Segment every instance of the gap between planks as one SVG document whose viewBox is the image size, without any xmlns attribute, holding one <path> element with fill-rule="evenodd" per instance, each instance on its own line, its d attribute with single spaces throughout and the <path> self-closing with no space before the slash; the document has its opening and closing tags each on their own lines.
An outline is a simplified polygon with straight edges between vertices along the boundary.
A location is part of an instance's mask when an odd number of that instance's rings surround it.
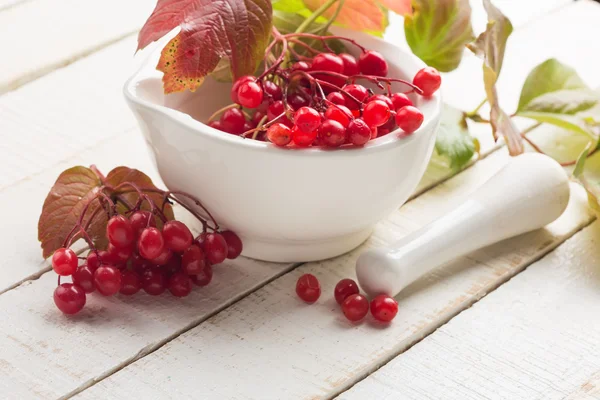
<svg viewBox="0 0 600 400">
<path fill-rule="evenodd" d="M 332 400 L 350 390 L 355 386 L 366 379 L 381 368 L 386 366 L 397 357 L 409 350 L 414 346 L 446 325 L 454 318 L 460 314 L 468 310 L 475 304 L 492 293 L 519 274 L 525 271 L 528 267 L 544 258 L 577 234 L 597 221 L 597 217 L 593 216 L 587 223 L 579 226 L 561 241 L 554 243 L 544 251 L 534 255 L 521 266 L 505 276 L 497 282 L 487 291 L 480 296 L 472 299 L 473 301 L 468 302 L 463 308 L 456 311 L 443 320 L 441 324 L 428 331 L 423 337 L 416 338 L 405 347 L 401 349 L 397 352 L 385 357 L 382 362 L 375 365 L 369 370 L 362 374 L 357 380 L 326 397 L 327 400 Z"/>
<path fill-rule="evenodd" d="M 404 346 L 391 352 L 371 367 L 357 375 L 356 378 L 351 380 L 323 398 L 331 399 L 348 390 L 357 383 L 361 381 L 396 357 L 404 352 L 429 335 L 434 332 L 454 317 L 470 307 L 484 297 L 524 270 L 530 265 L 544 257 L 578 232 L 593 223 L 595 217 L 578 224 L 566 234 L 558 240 L 550 245 L 542 248 L 521 262 L 518 266 L 489 287 L 485 292 L 479 293 L 466 301 L 458 305 L 459 306 L 442 319 L 439 320 L 440 324 L 431 324 L 427 329 L 413 333 Z M 173 340 L 195 327 L 191 326 L 175 334 L 171 335 L 169 340 L 161 341 L 160 345 L 153 347 L 152 351 L 145 351 L 143 355 L 136 355 L 136 357 L 121 364 L 112 371 L 103 375 L 100 379 L 96 379 L 81 386 L 64 396 L 60 399 L 67 399 L 82 392 L 123 369 L 140 358 L 148 355 L 158 350 L 164 346 L 171 340 Z M 289 268 L 285 273 L 279 274 L 280 277 L 305 264 L 298 264 Z M 249 290 L 244 296 L 240 296 L 237 301 L 231 303 L 231 305 L 240 301 L 253 293 Z M 196 326 L 208 319 L 204 317 Z M 257 291 L 265 285 L 261 285 L 253 291 Z M 271 279 L 268 281 L 273 281 L 276 279 Z"/>
<path fill-rule="evenodd" d="M 147 346 L 138 351 L 135 355 L 123 361 L 114 367 L 96 377 L 84 383 L 79 387 L 72 391 L 60 397 L 59 400 L 68 399 L 82 392 L 88 388 L 93 386 L 99 382 L 116 373 L 136 361 L 158 350 L 171 341 L 201 324 L 202 323 L 238 302 L 249 295 L 267 285 L 303 264 L 304 263 L 295 263 L 284 268 L 278 273 L 274 275 L 262 282 L 241 292 L 211 312 L 204 315 L 197 320 L 191 322 L 187 325 L 179 330 L 153 344 Z"/>
<path fill-rule="evenodd" d="M 138 31 L 137 27 L 136 29 L 89 48 L 84 51 L 75 54 L 70 57 L 57 62 L 46 65 L 28 74 L 21 76 L 14 80 L 0 87 L 0 96 L 17 89 L 27 84 L 45 76 L 57 70 L 70 65 L 103 49 L 135 35 Z M 27 2 L 36 0 L 26 0 Z"/>
</svg>

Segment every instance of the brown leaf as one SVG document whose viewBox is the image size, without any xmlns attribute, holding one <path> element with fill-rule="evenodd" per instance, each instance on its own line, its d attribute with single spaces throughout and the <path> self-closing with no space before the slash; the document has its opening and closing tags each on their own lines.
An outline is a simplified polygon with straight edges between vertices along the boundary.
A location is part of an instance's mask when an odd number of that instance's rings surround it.
<svg viewBox="0 0 600 400">
<path fill-rule="evenodd" d="M 141 189 L 157 189 L 150 178 L 142 172 L 136 169 L 120 166 L 109 172 L 105 180 L 106 184 L 112 187 L 115 187 L 124 182 L 129 182 L 135 184 Z M 137 192 L 133 191 L 131 186 L 124 186 L 122 190 L 127 190 L 129 192 L 118 195 L 118 200 L 127 204 L 129 209 L 135 205 L 139 199 Z M 162 207 L 163 195 L 158 193 L 147 193 L 148 197 L 155 203 L 158 208 Z M 175 219 L 171 205 L 167 203 L 164 209 L 165 216 L 170 220 Z M 150 211 L 152 207 L 145 200 L 141 208 Z M 124 208 L 119 209 L 124 211 Z"/>
<path fill-rule="evenodd" d="M 63 172 L 58 178 L 45 200 L 38 224 L 38 239 L 41 243 L 44 258 L 49 257 L 54 251 L 62 246 L 65 239 L 76 224 L 86 204 L 95 197 L 101 184 L 100 180 L 91 169 L 81 166 L 76 166 Z M 88 210 L 86 214 L 91 216 L 96 208 L 100 207 L 100 203 L 96 202 Z"/>
<path fill-rule="evenodd" d="M 488 22 L 486 30 L 472 43 L 467 46 L 472 52 L 483 60 L 483 70 L 484 84 L 488 102 L 491 108 L 490 119 L 494 136 L 497 140 L 499 134 L 503 136 L 508 147 L 511 155 L 521 154 L 524 150 L 523 142 L 520 133 L 509 117 L 500 107 L 495 86 L 502 67 L 507 40 L 513 30 L 510 20 L 488 0 L 482 0 L 488 16 Z"/>
</svg>

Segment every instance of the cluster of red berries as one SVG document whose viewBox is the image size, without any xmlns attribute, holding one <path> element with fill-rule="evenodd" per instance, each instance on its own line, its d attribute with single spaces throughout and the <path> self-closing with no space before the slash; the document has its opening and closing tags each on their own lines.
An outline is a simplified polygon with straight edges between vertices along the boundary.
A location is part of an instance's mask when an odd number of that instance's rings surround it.
<svg viewBox="0 0 600 400">
<path fill-rule="evenodd" d="M 335 287 L 334 292 L 334 296 L 336 301 L 341 307 L 343 314 L 349 321 L 356 322 L 361 320 L 368 314 L 369 310 L 375 319 L 382 322 L 389 322 L 394 319 L 398 311 L 398 305 L 395 299 L 387 295 L 382 294 L 375 297 L 369 302 L 366 296 L 362 295 L 357 284 L 354 280 L 346 278 L 339 281 Z M 311 274 L 304 274 L 298 280 L 296 286 L 296 294 L 304 301 L 311 304 L 317 301 L 321 294 L 320 284 L 317 278 Z"/>
<path fill-rule="evenodd" d="M 206 286 L 212 279 L 212 266 L 223 262 L 227 258 L 233 259 L 238 257 L 242 250 L 242 241 L 233 231 L 203 233 L 195 239 L 187 226 L 180 221 L 172 220 L 165 222 L 161 230 L 157 228 L 154 214 L 147 211 L 139 210 L 130 214 L 129 218 L 123 215 L 113 215 L 107 223 L 106 233 L 109 243 L 105 250 L 92 249 L 79 266 L 79 259 L 73 250 L 63 247 L 56 250 L 52 257 L 52 268 L 59 276 L 59 284 L 54 293 L 54 303 L 64 314 L 75 314 L 83 308 L 86 302 L 86 294 L 96 291 L 105 296 L 111 296 L 120 293 L 124 295 L 133 295 L 142 289 L 150 295 L 160 295 L 167 290 L 175 297 L 185 297 L 191 292 L 193 283 L 199 286 Z M 71 276 L 72 283 L 60 283 L 60 277 Z"/>
<path fill-rule="evenodd" d="M 401 82 L 411 86 L 409 91 L 424 96 L 430 96 L 438 90 L 441 84 L 441 76 L 435 68 L 427 67 L 422 69 L 414 76 L 412 84 L 398 79 L 387 78 L 388 65 L 382 54 L 361 47 L 362 52 L 358 60 L 350 54 L 318 53 L 313 58 L 305 57 L 285 69 L 276 64 L 259 77 L 245 76 L 235 80 L 231 90 L 232 105 L 217 112 L 208 122 L 211 127 L 232 134 L 271 142 L 279 146 L 287 146 L 291 144 L 296 147 L 318 146 L 332 148 L 344 145 L 362 146 L 370 140 L 383 136 L 399 128 L 408 136 L 421 126 L 424 116 L 406 93 L 392 92 L 391 82 Z M 388 91 L 378 94 L 355 81 L 366 80 Z"/>
</svg>

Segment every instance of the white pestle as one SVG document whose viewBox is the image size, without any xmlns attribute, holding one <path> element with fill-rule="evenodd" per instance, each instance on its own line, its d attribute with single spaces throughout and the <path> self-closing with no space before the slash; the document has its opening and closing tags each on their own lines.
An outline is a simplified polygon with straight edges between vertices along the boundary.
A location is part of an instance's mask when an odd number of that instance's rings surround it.
<svg viewBox="0 0 600 400">
<path fill-rule="evenodd" d="M 569 199 L 570 189 L 567 175 L 561 166 L 551 158 L 540 154 L 528 153 L 512 158 L 509 163 L 472 194 L 463 204 L 439 219 L 386 247 L 366 251 L 357 259 L 356 271 L 360 286 L 368 295 L 386 294 L 394 296 L 407 286 L 432 270 L 456 258 L 505 239 L 540 228 L 557 219 L 566 209 Z"/>
</svg>

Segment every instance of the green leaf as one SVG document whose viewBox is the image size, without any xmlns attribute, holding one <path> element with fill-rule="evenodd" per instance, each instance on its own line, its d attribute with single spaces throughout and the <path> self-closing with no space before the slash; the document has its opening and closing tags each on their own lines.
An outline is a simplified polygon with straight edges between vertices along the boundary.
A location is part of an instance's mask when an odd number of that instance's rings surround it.
<svg viewBox="0 0 600 400">
<path fill-rule="evenodd" d="M 275 10 L 289 13 L 311 13 L 310 11 L 302 0 L 272 0 L 272 5 L 274 12 Z"/>
<path fill-rule="evenodd" d="M 460 169 L 471 160 L 475 152 L 475 144 L 474 139 L 469 132 L 464 113 L 454 107 L 444 104 L 440 126 L 438 130 L 435 147 L 438 154 L 447 158 L 452 169 Z"/>
<path fill-rule="evenodd" d="M 583 111 L 587 110 L 593 107 L 597 104 L 599 99 L 596 93 L 588 89 L 577 89 L 573 90 L 559 90 L 543 94 L 533 99 L 519 111 L 524 111 L 545 112 L 571 115 Z"/>
<path fill-rule="evenodd" d="M 597 136 L 587 128 L 584 119 L 577 116 L 556 113 L 552 113 L 529 111 L 524 111 L 517 114 L 519 116 L 533 119 L 539 122 L 547 123 L 572 131 L 590 136 L 592 139 L 597 140 Z"/>
<path fill-rule="evenodd" d="M 528 110 L 528 107 L 533 100 L 541 96 L 560 91 L 584 89 L 589 89 L 578 75 L 574 69 L 562 63 L 555 59 L 549 59 L 534 68 L 529 74 L 522 89 L 517 111 Z M 541 111 L 549 111 L 547 110 L 538 110 Z M 587 91 L 582 92 L 587 94 Z"/>
<path fill-rule="evenodd" d="M 413 52 L 425 62 L 443 72 L 451 71 L 457 68 L 461 61 L 465 45 L 471 41 L 474 36 L 471 24 L 471 8 L 468 0 L 413 0 L 412 4 L 414 11 L 412 15 L 405 16 L 404 28 L 407 41 Z"/>
<path fill-rule="evenodd" d="M 583 173 L 588 154 L 590 150 L 592 147 L 592 142 L 589 142 L 588 144 L 581 153 L 577 159 L 574 170 L 573 171 L 573 176 L 577 178 L 581 176 Z"/>
</svg>

